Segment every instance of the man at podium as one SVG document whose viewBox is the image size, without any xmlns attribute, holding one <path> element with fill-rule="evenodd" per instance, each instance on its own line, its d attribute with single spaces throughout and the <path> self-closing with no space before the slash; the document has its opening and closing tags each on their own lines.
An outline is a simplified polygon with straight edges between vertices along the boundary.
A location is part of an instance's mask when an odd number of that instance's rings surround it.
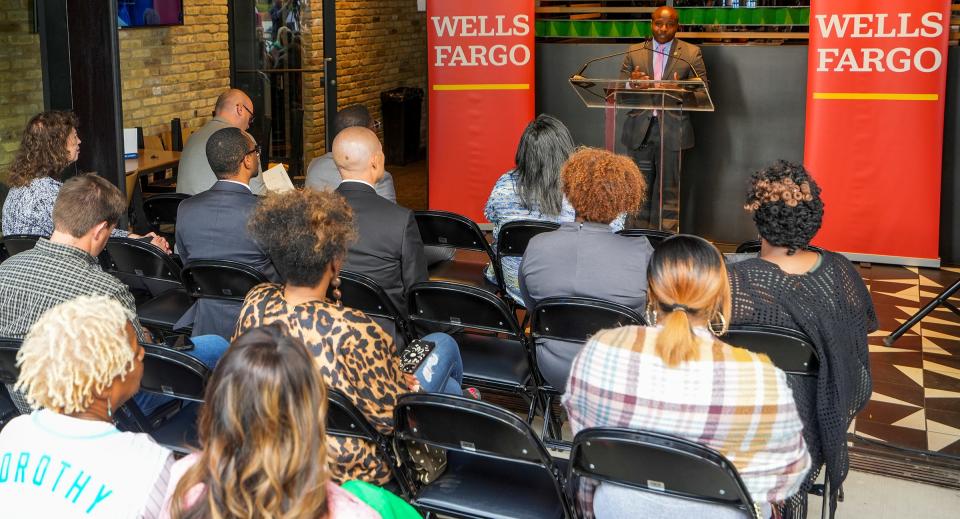
<svg viewBox="0 0 960 519">
<path fill-rule="evenodd" d="M 656 181 L 664 182 L 662 187 L 664 208 L 663 229 L 676 230 L 679 217 L 679 177 L 681 151 L 694 147 L 694 136 L 689 114 L 685 112 L 649 110 L 633 110 L 628 113 L 621 133 L 621 142 L 643 173 L 647 182 L 645 204 L 627 223 L 631 227 L 657 227 L 661 191 Z M 620 71 L 620 79 L 664 81 L 668 87 L 670 81 L 698 79 L 707 82 L 707 74 L 699 47 L 674 38 L 679 28 L 678 13 L 673 7 L 663 6 L 653 11 L 651 23 L 653 39 L 629 46 Z M 663 145 L 661 154 L 661 133 Z"/>
</svg>

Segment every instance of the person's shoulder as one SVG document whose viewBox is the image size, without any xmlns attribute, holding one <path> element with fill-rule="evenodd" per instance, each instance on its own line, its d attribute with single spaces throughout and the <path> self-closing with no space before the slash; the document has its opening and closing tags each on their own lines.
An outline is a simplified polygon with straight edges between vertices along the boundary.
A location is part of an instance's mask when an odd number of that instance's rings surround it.
<svg viewBox="0 0 960 519">
<path fill-rule="evenodd" d="M 282 296 L 282 286 L 275 283 L 262 283 L 255 286 L 248 291 L 245 299 L 248 303 L 277 298 Z"/>
</svg>

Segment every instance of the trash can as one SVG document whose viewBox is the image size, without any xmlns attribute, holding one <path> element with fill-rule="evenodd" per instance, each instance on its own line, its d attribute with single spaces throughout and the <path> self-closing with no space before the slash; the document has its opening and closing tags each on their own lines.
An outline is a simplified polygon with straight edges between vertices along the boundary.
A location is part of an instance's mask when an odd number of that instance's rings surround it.
<svg viewBox="0 0 960 519">
<path fill-rule="evenodd" d="M 423 94 L 423 89 L 411 87 L 399 87 L 381 92 L 381 104 L 384 140 L 384 151 L 387 164 L 404 165 L 419 158 L 421 109 Z"/>
</svg>

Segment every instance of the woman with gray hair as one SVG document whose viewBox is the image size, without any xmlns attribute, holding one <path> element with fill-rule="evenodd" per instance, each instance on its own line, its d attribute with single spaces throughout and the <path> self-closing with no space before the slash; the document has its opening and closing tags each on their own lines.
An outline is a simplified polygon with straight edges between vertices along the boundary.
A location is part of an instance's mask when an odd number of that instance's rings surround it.
<svg viewBox="0 0 960 519">
<path fill-rule="evenodd" d="M 83 296 L 48 309 L 31 328 L 17 356 L 20 372 L 16 388 L 24 392 L 31 405 L 40 410 L 13 419 L 0 433 L 0 497 L 5 517 L 55 517 L 125 518 L 158 517 L 173 460 L 170 450 L 157 444 L 146 434 L 119 431 L 113 424 L 113 413 L 138 391 L 143 373 L 144 352 L 122 305 L 113 298 Z"/>
</svg>

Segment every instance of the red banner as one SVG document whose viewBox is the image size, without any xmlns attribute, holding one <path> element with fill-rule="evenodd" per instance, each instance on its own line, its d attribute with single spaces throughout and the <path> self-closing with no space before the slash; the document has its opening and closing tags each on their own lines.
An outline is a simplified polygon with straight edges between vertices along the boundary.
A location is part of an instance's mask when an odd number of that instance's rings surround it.
<svg viewBox="0 0 960 519">
<path fill-rule="evenodd" d="M 483 222 L 483 207 L 497 178 L 513 167 L 516 147 L 524 128 L 534 116 L 534 0 L 429 0 L 427 5 L 429 116 L 429 208 L 460 213 L 478 222 Z"/>
<path fill-rule="evenodd" d="M 825 206 L 824 223 L 814 243 L 827 249 L 859 255 L 889 256 L 891 262 L 927 264 L 938 260 L 943 119 L 950 0 L 814 0 L 811 7 L 805 152 L 805 164 L 822 187 Z"/>
</svg>

